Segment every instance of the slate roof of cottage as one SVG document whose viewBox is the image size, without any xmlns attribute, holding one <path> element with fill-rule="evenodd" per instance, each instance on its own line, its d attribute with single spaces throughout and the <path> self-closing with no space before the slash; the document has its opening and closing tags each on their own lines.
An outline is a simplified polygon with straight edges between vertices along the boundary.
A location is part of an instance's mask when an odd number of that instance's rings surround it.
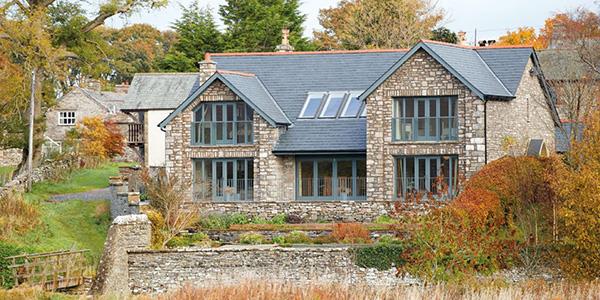
<svg viewBox="0 0 600 300">
<path fill-rule="evenodd" d="M 113 109 L 113 105 L 116 110 L 119 110 L 123 108 L 127 94 L 123 93 L 119 93 L 106 91 L 97 91 L 85 88 L 80 88 L 84 94 L 104 106 L 108 109 Z"/>
<path fill-rule="evenodd" d="M 126 99 L 122 109 L 127 110 L 169 109 L 175 109 L 181 103 L 194 91 L 199 87 L 199 77 L 197 73 L 140 73 L 135 75 L 129 87 Z"/>
<path fill-rule="evenodd" d="M 304 152 L 353 152 L 366 150 L 366 123 L 364 118 L 344 119 L 297 119 L 309 93 L 322 92 L 364 91 L 360 99 L 364 99 L 418 50 L 425 50 L 474 92 L 484 99 L 509 99 L 514 98 L 527 62 L 534 53 L 531 47 L 510 47 L 474 48 L 429 41 L 422 41 L 411 49 L 385 50 L 275 53 L 231 53 L 211 54 L 208 58 L 216 63 L 219 79 L 229 85 L 235 92 L 273 124 L 291 124 L 286 132 L 281 135 L 274 151 L 279 153 Z M 178 109 L 159 125 L 163 127 L 205 89 L 197 85 L 198 74 L 138 75 L 133 80 L 128 98 L 139 101 L 135 108 L 173 108 L 181 103 Z M 254 74 L 254 76 L 241 76 L 224 70 Z"/>
</svg>

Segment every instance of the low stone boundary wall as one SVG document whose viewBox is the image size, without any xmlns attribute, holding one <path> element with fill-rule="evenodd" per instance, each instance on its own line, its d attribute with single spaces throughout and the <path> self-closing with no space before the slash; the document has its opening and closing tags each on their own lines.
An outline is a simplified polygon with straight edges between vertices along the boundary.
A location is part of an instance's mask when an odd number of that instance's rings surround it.
<svg viewBox="0 0 600 300">
<path fill-rule="evenodd" d="M 54 161 L 47 160 L 40 166 L 32 170 L 32 183 L 36 183 L 42 181 L 47 180 L 53 177 L 56 173 L 58 169 L 66 169 L 69 163 L 68 161 L 62 161 L 58 160 Z M 17 175 L 16 177 L 9 181 L 4 184 L 4 186 L 0 187 L 0 196 L 9 191 L 21 192 L 25 191 L 27 184 L 27 172 Z"/>
<path fill-rule="evenodd" d="M 216 230 L 203 230 L 202 232 L 207 234 L 211 240 L 218 241 L 222 243 L 232 243 L 239 242 L 240 235 L 249 231 Z M 266 230 L 254 230 L 251 232 L 261 234 L 266 239 L 271 240 L 275 237 L 284 236 L 292 231 Z M 314 238 L 324 236 L 331 234 L 332 230 L 296 230 L 307 234 L 310 238 Z M 394 235 L 397 233 L 393 231 L 370 231 L 370 235 L 371 239 L 376 239 L 384 235 Z"/>
<path fill-rule="evenodd" d="M 0 149 L 0 166 L 14 166 L 18 165 L 21 161 L 22 157 L 22 149 L 14 148 L 10 148 L 12 149 Z"/>
<path fill-rule="evenodd" d="M 370 201 L 300 201 L 278 202 L 263 202 L 259 201 L 249 202 L 202 202 L 196 203 L 204 214 L 209 214 L 218 213 L 222 214 L 239 213 L 266 218 L 271 218 L 279 214 L 292 215 L 302 218 L 306 222 L 317 222 L 321 221 L 334 222 L 373 222 L 378 216 L 399 213 L 423 213 L 434 207 L 444 206 L 444 202 L 432 201 L 426 201 L 419 203 L 405 203 L 397 201 Z"/>
<path fill-rule="evenodd" d="M 397 278 L 395 269 L 383 271 L 358 267 L 353 261 L 350 248 L 345 246 L 327 246 L 293 247 L 287 248 L 268 245 L 264 246 L 227 246 L 219 248 L 192 248 L 180 250 L 162 251 L 135 250 L 128 251 L 129 287 L 134 294 L 143 293 L 159 293 L 179 288 L 186 284 L 194 286 L 229 285 L 247 282 L 292 282 L 296 284 L 306 284 L 379 285 L 385 286 L 413 283 L 415 279 Z"/>
</svg>

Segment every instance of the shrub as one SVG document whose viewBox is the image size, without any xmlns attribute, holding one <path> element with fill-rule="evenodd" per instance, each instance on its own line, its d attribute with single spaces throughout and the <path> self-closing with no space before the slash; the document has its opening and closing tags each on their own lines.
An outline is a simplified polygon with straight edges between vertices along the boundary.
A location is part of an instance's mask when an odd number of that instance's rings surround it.
<svg viewBox="0 0 600 300">
<path fill-rule="evenodd" d="M 249 224 L 251 220 L 247 215 L 240 213 L 234 213 L 232 214 L 213 214 L 207 215 L 202 217 L 198 225 L 203 229 L 216 230 L 224 230 L 229 229 L 230 226 L 234 224 Z"/>
<path fill-rule="evenodd" d="M 401 244 L 402 242 L 400 239 L 392 235 L 388 235 L 382 235 L 377 241 L 378 243 L 383 244 Z"/>
<path fill-rule="evenodd" d="M 242 244 L 248 244 L 253 245 L 260 244 L 264 244 L 266 241 L 265 237 L 261 234 L 260 233 L 248 232 L 249 233 L 244 233 L 240 234 L 239 238 L 239 242 Z"/>
<path fill-rule="evenodd" d="M 386 215 L 380 215 L 382 216 L 378 216 L 374 221 L 374 223 L 379 224 L 394 224 L 398 223 L 398 220 L 391 217 L 392 216 Z"/>
<path fill-rule="evenodd" d="M 176 236 L 183 230 L 193 225 L 197 220 L 199 213 L 197 206 L 189 204 L 184 208 L 186 202 L 185 193 L 180 192 L 187 189 L 187 184 L 181 182 L 175 177 L 169 177 L 163 169 L 155 176 L 151 176 L 147 170 L 144 170 L 142 177 L 146 191 L 150 199 L 150 207 L 147 212 L 148 217 L 152 223 L 153 234 L 152 245 L 156 248 L 163 248 L 170 240 Z"/>
<path fill-rule="evenodd" d="M 285 244 L 285 237 L 281 236 L 275 236 L 272 238 L 272 242 L 275 244 L 277 244 L 281 245 Z"/>
<path fill-rule="evenodd" d="M 332 238 L 339 242 L 353 244 L 370 243 L 371 241 L 369 231 L 364 225 L 357 223 L 338 223 L 333 225 L 333 229 L 331 234 Z"/>
<path fill-rule="evenodd" d="M 16 246 L 0 241 L 0 279 L 2 284 L 1 288 L 11 288 L 15 284 L 13 278 L 11 270 L 9 268 L 11 262 L 5 259 L 6 257 L 18 255 L 22 254 L 26 251 Z"/>
<path fill-rule="evenodd" d="M 401 265 L 405 262 L 401 258 L 404 249 L 402 245 L 392 244 L 378 244 L 380 243 L 371 246 L 354 248 L 350 250 L 353 255 L 354 262 L 357 266 L 365 268 L 374 268 L 381 271 L 390 269 Z"/>
<path fill-rule="evenodd" d="M 272 224 L 285 224 L 287 219 L 287 216 L 284 214 L 278 214 L 271 219 L 269 223 Z"/>
<path fill-rule="evenodd" d="M 108 121 L 103 122 L 108 134 L 103 144 L 106 152 L 106 154 L 109 158 L 113 158 L 117 156 L 125 154 L 125 140 L 117 124 L 113 121 L 108 120 Z"/>
<path fill-rule="evenodd" d="M 285 235 L 284 240 L 285 238 L 285 243 L 290 244 L 309 244 L 313 241 L 311 239 L 305 232 L 301 231 L 293 231 Z"/>
<path fill-rule="evenodd" d="M 563 202 L 558 212 L 561 223 L 562 239 L 559 246 L 559 261 L 562 268 L 569 276 L 577 278 L 600 278 L 600 161 L 600 112 L 596 111 L 586 122 L 586 127 L 583 133 L 583 138 L 579 142 L 573 141 L 570 152 L 566 157 L 567 165 L 559 170 L 554 185 L 560 198 Z"/>
<path fill-rule="evenodd" d="M 206 245 L 210 245 L 210 238 L 204 233 L 193 233 L 195 234 L 177 236 L 172 238 L 166 245 L 168 248 L 187 247 L 196 245 L 200 245 L 204 246 Z"/>
<path fill-rule="evenodd" d="M 22 194 L 13 192 L 8 192 L 8 191 L 0 197 L 0 240 L 6 239 L 15 234 L 22 234 L 32 229 L 40 224 L 39 213 L 37 207 L 25 201 Z"/>
</svg>

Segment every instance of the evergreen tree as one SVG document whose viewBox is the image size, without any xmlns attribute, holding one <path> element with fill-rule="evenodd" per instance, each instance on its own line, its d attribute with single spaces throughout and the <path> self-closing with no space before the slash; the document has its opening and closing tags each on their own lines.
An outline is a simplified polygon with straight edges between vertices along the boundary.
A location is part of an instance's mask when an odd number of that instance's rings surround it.
<svg viewBox="0 0 600 300">
<path fill-rule="evenodd" d="M 433 30 L 432 29 L 431 35 L 431 39 L 437 41 L 445 42 L 455 44 L 459 43 L 458 42 L 458 37 L 455 33 L 444 27 L 440 27 Z"/>
<path fill-rule="evenodd" d="M 290 43 L 297 50 L 312 50 L 315 48 L 309 40 L 302 36 L 303 32 L 303 26 L 306 16 L 300 13 L 299 8 L 300 4 L 298 0 L 227 0 L 225 5 L 220 6 L 219 13 L 225 26 L 225 48 L 231 52 L 265 52 L 274 51 L 276 46 L 281 43 L 282 33 L 282 29 L 286 28 L 290 30 Z"/>
<path fill-rule="evenodd" d="M 182 7 L 183 11 L 182 17 L 174 23 L 173 28 L 179 36 L 172 48 L 159 65 L 162 70 L 170 71 L 189 72 L 197 71 L 197 63 L 203 60 L 206 52 L 223 52 L 223 38 L 221 33 L 218 29 L 212 14 L 210 10 L 206 8 L 201 8 L 197 0 L 188 8 Z"/>
</svg>

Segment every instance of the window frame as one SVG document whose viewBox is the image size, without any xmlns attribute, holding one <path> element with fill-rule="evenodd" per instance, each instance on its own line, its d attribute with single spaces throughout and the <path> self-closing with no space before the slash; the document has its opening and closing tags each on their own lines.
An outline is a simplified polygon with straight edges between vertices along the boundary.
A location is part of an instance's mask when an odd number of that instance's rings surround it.
<svg viewBox="0 0 600 300">
<path fill-rule="evenodd" d="M 61 126 L 75 126 L 76 124 L 76 111 L 59 111 L 58 114 L 58 125 Z M 64 122 L 67 120 L 72 120 L 72 123 L 68 122 Z M 64 112 L 65 116 L 63 117 L 62 115 Z M 69 114 L 72 114 L 72 117 L 69 116 Z"/>
<path fill-rule="evenodd" d="M 238 145 L 251 145 L 254 143 L 253 120 L 253 109 L 247 103 L 238 101 L 220 101 L 218 102 L 206 102 L 202 103 L 192 110 L 192 115 L 191 138 L 190 142 L 192 146 Z M 205 114 L 201 111 L 202 120 L 198 121 L 197 116 L 198 112 L 210 106 L 211 121 L 204 121 Z M 245 119 L 241 120 L 238 119 L 238 106 L 241 102 L 245 107 Z M 244 130 L 243 141 L 238 141 L 238 129 L 240 124 L 244 124 Z M 209 124 L 210 130 L 210 141 L 205 141 L 204 134 L 205 124 Z M 231 106 L 232 120 L 227 120 L 227 108 Z M 232 139 L 227 139 L 228 129 L 228 124 L 231 124 Z M 221 107 L 221 121 L 217 121 L 217 107 Z M 219 125 L 221 128 L 221 139 L 217 139 L 217 132 Z"/>
<path fill-rule="evenodd" d="M 323 119 L 334 119 L 338 117 L 347 100 L 347 97 L 348 93 L 344 92 L 331 92 L 327 94 L 327 96 L 325 102 L 321 108 L 318 118 Z M 335 112 L 333 116 L 327 115 L 326 117 L 325 113 L 329 107 L 331 101 L 334 97 L 336 98 L 340 97 L 341 95 L 341 102 L 339 106 Z"/>
<path fill-rule="evenodd" d="M 440 201 L 453 199 L 456 195 L 459 183 L 458 183 L 459 156 L 454 154 L 452 155 L 418 155 L 394 156 L 393 164 L 394 170 L 393 174 L 394 180 L 393 190 L 394 194 L 393 199 L 406 201 L 407 178 L 420 178 L 418 161 L 424 160 L 426 164 L 425 171 L 425 179 L 430 181 L 438 177 L 443 172 L 442 163 L 447 157 L 448 161 L 448 172 L 449 176 L 448 181 L 448 193 L 440 198 L 438 195 L 434 195 L 434 199 Z M 433 178 L 430 173 L 430 167 L 433 160 L 437 160 L 438 172 Z M 414 176 L 406 176 L 408 173 L 406 167 L 408 158 L 409 159 L 413 160 L 413 169 L 410 173 Z M 402 176 L 398 178 L 398 160 L 403 160 Z M 399 188 L 400 188 L 399 183 L 402 179 L 402 194 L 400 197 Z"/>
<path fill-rule="evenodd" d="M 346 100 L 344 104 L 344 106 L 339 116 L 341 118 L 358 118 L 363 117 L 362 115 L 363 111 L 366 106 L 365 102 L 360 100 L 359 98 L 360 94 L 359 92 L 350 92 L 346 94 Z M 348 109 L 351 103 L 353 98 L 357 98 L 360 103 L 359 106 L 357 113 L 353 115 L 346 115 Z"/>
<path fill-rule="evenodd" d="M 307 97 L 303 106 L 300 113 L 298 118 L 303 119 L 314 119 L 318 117 L 321 110 L 324 104 L 324 100 L 327 94 L 326 92 L 310 92 L 312 93 L 308 93 Z M 316 110 L 314 116 L 306 116 L 304 115 L 308 106 L 309 102 L 313 99 L 320 99 L 318 98 L 319 94 L 321 96 L 320 100 L 319 105 Z"/>
<path fill-rule="evenodd" d="M 215 202 L 248 201 L 254 201 L 254 158 L 202 158 L 200 159 L 192 159 L 193 174 L 192 179 L 192 200 L 197 201 L 195 194 L 196 192 L 196 186 L 199 182 L 196 177 L 197 173 L 197 164 L 200 164 L 202 169 L 200 171 L 201 181 L 207 181 L 207 168 L 210 168 L 211 172 L 210 185 L 210 201 Z M 229 177 L 226 170 L 228 162 L 232 164 L 233 178 L 233 184 L 231 187 L 237 192 L 239 179 L 244 181 L 243 193 L 244 198 L 241 197 L 241 193 L 236 193 L 232 198 L 228 199 L 225 194 L 219 195 L 218 190 L 219 192 L 217 180 L 223 180 L 221 179 L 214 180 L 217 176 L 217 167 L 218 163 L 221 163 L 223 172 L 221 177 L 227 178 Z M 242 163 L 244 167 L 244 178 L 238 178 L 237 175 L 238 164 Z M 249 177 L 250 169 L 252 169 L 252 178 Z M 225 186 L 223 185 L 221 189 L 224 193 Z"/>
<path fill-rule="evenodd" d="M 458 141 L 458 130 L 459 126 L 458 109 L 458 96 L 440 96 L 430 97 L 426 96 L 424 97 L 393 97 L 391 122 L 392 138 L 392 142 L 447 142 Z M 411 131 L 410 136 L 404 137 L 402 135 L 398 136 L 398 130 L 402 131 L 405 125 L 410 125 Z M 448 115 L 441 116 L 441 105 L 442 99 L 447 100 L 448 105 L 447 109 Z M 449 132 L 448 136 L 441 134 L 444 129 L 442 119 L 447 119 L 448 124 L 452 123 L 453 126 L 448 127 Z M 409 102 L 412 102 L 412 117 L 406 117 L 407 113 L 406 109 Z M 423 121 L 423 134 L 419 134 L 421 118 Z M 435 116 L 431 114 L 432 103 L 435 103 Z M 435 121 L 434 129 L 431 128 L 431 120 Z M 423 105 L 423 111 L 419 109 L 421 102 Z M 423 116 L 420 116 L 421 112 Z"/>
<path fill-rule="evenodd" d="M 364 195 L 358 195 L 360 192 L 360 181 L 358 174 L 359 162 L 362 161 L 365 165 L 365 171 L 366 169 L 366 157 L 358 156 L 301 156 L 296 158 L 295 184 L 295 190 L 296 200 L 301 201 L 329 201 L 350 200 L 357 201 L 366 200 L 366 181 L 367 175 L 365 174 L 364 189 Z M 350 195 L 342 196 L 339 189 L 338 164 L 341 161 L 352 161 L 352 175 L 351 179 L 352 183 L 352 194 Z M 318 182 L 319 176 L 318 163 L 321 162 L 331 162 L 331 192 L 331 196 L 319 196 L 319 187 Z M 301 190 L 301 169 L 300 164 L 303 162 L 312 162 L 312 176 L 311 181 L 312 191 L 309 196 L 303 196 Z"/>
</svg>

